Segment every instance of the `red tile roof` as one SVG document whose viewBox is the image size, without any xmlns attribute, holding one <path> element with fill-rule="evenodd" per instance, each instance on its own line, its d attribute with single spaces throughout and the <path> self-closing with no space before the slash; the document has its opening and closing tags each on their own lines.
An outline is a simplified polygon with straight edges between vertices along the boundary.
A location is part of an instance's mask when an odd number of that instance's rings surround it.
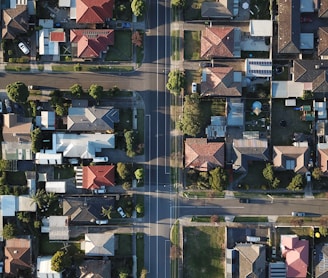
<svg viewBox="0 0 328 278">
<path fill-rule="evenodd" d="M 65 32 L 58 32 L 54 31 L 56 32 L 50 32 L 50 41 L 57 42 L 64 42 L 66 41 L 65 36 Z"/>
<path fill-rule="evenodd" d="M 77 0 L 76 3 L 76 22 L 79 23 L 104 23 L 108 18 L 112 18 L 113 16 L 113 12 L 114 0 Z"/>
<path fill-rule="evenodd" d="M 108 46 L 114 44 L 114 30 L 110 29 L 71 29 L 70 34 L 70 41 L 73 43 L 77 43 L 77 57 L 86 58 L 99 57 L 100 53 L 106 50 Z"/>
<path fill-rule="evenodd" d="M 318 148 L 318 163 L 321 170 L 324 175 L 327 175 L 328 173 L 328 148 Z"/>
<path fill-rule="evenodd" d="M 207 28 L 202 32 L 201 43 L 201 57 L 205 58 L 220 57 L 233 57 L 234 45 L 234 27 L 222 26 L 220 27 L 215 27 Z"/>
<path fill-rule="evenodd" d="M 15 276 L 18 275 L 18 271 L 31 268 L 32 261 L 31 258 L 31 241 L 30 239 L 20 238 L 15 238 L 7 240 L 6 239 L 5 254 L 5 273 L 10 274 Z"/>
<path fill-rule="evenodd" d="M 299 240 L 298 236 L 294 235 L 281 235 L 282 256 L 286 257 L 287 273 L 286 278 L 307 278 L 307 273 L 309 254 L 309 244 L 308 240 Z"/>
<path fill-rule="evenodd" d="M 96 165 L 94 166 L 87 166 L 83 167 L 83 182 L 82 187 L 86 189 L 97 189 L 101 187 L 102 186 L 114 186 L 115 184 L 115 166 L 111 165 Z"/>
<path fill-rule="evenodd" d="M 185 168 L 192 168 L 196 169 L 200 171 L 208 171 L 219 166 L 222 167 L 224 166 L 224 143 L 220 142 L 207 142 L 207 138 L 187 138 L 185 142 Z"/>
</svg>

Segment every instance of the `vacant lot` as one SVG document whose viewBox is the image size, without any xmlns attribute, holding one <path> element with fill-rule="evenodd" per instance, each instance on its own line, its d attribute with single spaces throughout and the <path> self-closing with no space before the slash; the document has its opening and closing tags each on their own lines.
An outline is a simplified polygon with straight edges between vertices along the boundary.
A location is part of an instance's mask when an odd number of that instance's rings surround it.
<svg viewBox="0 0 328 278">
<path fill-rule="evenodd" d="M 224 251 L 225 231 L 225 227 L 184 227 L 184 266 L 183 277 L 188 278 L 196 278 L 202 277 L 211 278 L 224 277 L 224 259 L 225 255 Z"/>
</svg>

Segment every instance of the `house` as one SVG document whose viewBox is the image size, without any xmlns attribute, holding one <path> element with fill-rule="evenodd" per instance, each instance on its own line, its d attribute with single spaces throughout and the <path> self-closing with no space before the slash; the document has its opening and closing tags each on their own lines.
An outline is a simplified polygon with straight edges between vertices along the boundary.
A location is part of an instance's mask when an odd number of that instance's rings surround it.
<svg viewBox="0 0 328 278">
<path fill-rule="evenodd" d="M 31 132 L 33 128 L 32 122 L 32 118 L 27 118 L 21 117 L 16 114 L 12 113 L 3 114 L 3 131 L 2 154 L 2 158 L 8 160 L 32 160 L 33 155 L 31 149 Z"/>
<path fill-rule="evenodd" d="M 185 168 L 191 168 L 200 171 L 209 171 L 217 167 L 224 167 L 225 156 L 224 153 L 224 142 L 208 142 L 206 138 L 187 138 L 185 141 Z"/>
<path fill-rule="evenodd" d="M 69 240 L 70 235 L 69 222 L 70 220 L 68 216 L 50 216 L 49 219 L 49 240 Z"/>
<path fill-rule="evenodd" d="M 29 26 L 28 22 L 29 22 L 27 7 L 26 5 L 17 5 L 16 8 L 2 10 L 2 39 L 9 39 L 13 40 L 17 38 L 19 35 L 27 33 Z"/>
<path fill-rule="evenodd" d="M 328 2 L 323 0 L 321 0 L 320 3 L 319 9 L 318 12 L 318 16 L 321 18 L 328 18 Z"/>
<path fill-rule="evenodd" d="M 66 182 L 65 180 L 61 181 L 60 180 L 57 180 L 53 181 L 46 181 L 45 186 L 45 190 L 46 192 L 50 192 L 62 194 L 66 193 Z"/>
<path fill-rule="evenodd" d="M 271 78 L 272 76 L 272 60 L 270 59 L 245 59 L 245 75 L 248 77 L 252 77 Z"/>
<path fill-rule="evenodd" d="M 8 275 L 18 276 L 19 272 L 23 270 L 31 269 L 32 263 L 31 240 L 30 238 L 14 238 L 6 240 L 5 246 L 5 262 L 4 273 Z"/>
<path fill-rule="evenodd" d="M 62 273 L 60 272 L 53 271 L 51 268 L 51 262 L 52 256 L 41 256 L 37 258 L 37 277 L 40 278 L 62 278 Z"/>
<path fill-rule="evenodd" d="M 63 197 L 63 216 L 69 216 L 71 223 L 75 225 L 80 225 L 93 223 L 99 219 L 103 219 L 102 210 L 103 207 L 107 209 L 111 206 L 114 207 L 115 203 L 114 197 L 101 198 L 95 197 Z"/>
<path fill-rule="evenodd" d="M 227 126 L 238 127 L 243 127 L 244 125 L 244 104 L 242 99 L 240 98 L 227 98 L 227 103 L 226 107 L 227 115 Z"/>
<path fill-rule="evenodd" d="M 96 58 L 101 57 L 102 53 L 107 51 L 108 46 L 114 45 L 114 30 L 110 29 L 70 29 L 70 39 L 72 46 L 77 48 L 76 56 L 80 58 Z"/>
<path fill-rule="evenodd" d="M 109 260 L 100 260 L 86 259 L 80 264 L 79 269 L 80 275 L 77 277 L 88 277 L 107 278 L 111 278 L 111 261 Z"/>
<path fill-rule="evenodd" d="M 328 263 L 327 265 L 328 257 L 328 244 L 323 244 L 318 248 L 320 248 L 318 252 L 316 257 L 317 259 L 317 261 L 314 266 L 315 268 L 315 273 L 317 278 L 323 278 L 328 277 Z"/>
<path fill-rule="evenodd" d="M 261 244 L 243 243 L 239 243 L 232 249 L 226 249 L 226 272 L 225 277 L 249 277 L 266 278 L 266 251 L 265 246 Z"/>
<path fill-rule="evenodd" d="M 273 24 L 271 20 L 250 20 L 249 23 L 249 30 L 250 36 L 255 37 L 272 37 L 272 33 L 273 27 L 272 29 Z"/>
<path fill-rule="evenodd" d="M 274 167 L 278 170 L 291 170 L 297 173 L 304 173 L 308 170 L 307 166 L 310 158 L 310 151 L 308 146 L 273 146 L 273 163 Z"/>
<path fill-rule="evenodd" d="M 300 48 L 299 50 L 300 42 L 300 24 L 301 20 L 300 15 L 300 0 L 291 0 L 287 1 L 277 1 L 278 7 L 278 54 L 296 54 L 300 53 Z"/>
<path fill-rule="evenodd" d="M 242 76 L 241 72 L 235 72 L 232 67 L 215 67 L 211 68 L 205 68 L 202 73 L 201 90 L 201 96 L 217 97 L 238 96 L 242 96 L 242 91 L 241 86 Z"/>
<path fill-rule="evenodd" d="M 297 235 L 281 235 L 281 243 L 280 247 L 282 255 L 286 259 L 287 273 L 286 278 L 307 278 L 307 271 L 309 260 L 309 244 L 308 240 L 300 240 Z"/>
<path fill-rule="evenodd" d="M 85 189 L 89 189 L 89 190 L 101 188 L 99 187 L 104 186 L 115 186 L 115 166 L 113 165 L 97 165 L 93 166 L 84 166 L 83 169 L 83 178 L 82 187 Z"/>
<path fill-rule="evenodd" d="M 230 26 L 217 26 L 215 27 L 206 27 L 204 31 L 202 31 L 201 42 L 201 54 L 200 56 L 204 59 L 223 58 L 241 57 L 240 48 L 241 32 L 239 28 L 235 28 Z"/>
<path fill-rule="evenodd" d="M 272 98 L 288 99 L 289 98 L 298 98 L 303 97 L 305 85 L 302 83 L 289 80 L 290 81 L 271 81 L 271 94 Z"/>
<path fill-rule="evenodd" d="M 76 132 L 80 131 L 81 132 L 95 132 L 112 133 L 114 130 L 114 124 L 119 122 L 119 110 L 112 107 L 70 107 L 68 111 L 67 122 L 67 130 L 71 132 L 73 131 Z"/>
<path fill-rule="evenodd" d="M 102 257 L 109 256 L 114 256 L 115 254 L 115 237 L 114 233 L 86 233 L 85 236 L 84 244 L 85 250 L 85 255 L 88 256 L 98 256 Z"/>
<path fill-rule="evenodd" d="M 104 24 L 105 22 L 110 20 L 113 16 L 113 14 L 114 0 L 76 0 L 76 23 L 82 24 Z"/>
<path fill-rule="evenodd" d="M 226 125 L 227 125 L 225 116 L 211 116 L 211 124 L 207 127 L 205 132 L 207 136 L 208 139 L 211 139 L 224 138 L 226 134 Z"/>
<path fill-rule="evenodd" d="M 249 132 L 243 132 L 243 139 L 233 139 L 233 164 L 232 166 L 235 171 L 240 171 L 245 172 L 248 168 L 248 164 L 254 161 L 269 161 L 269 154 L 268 143 L 266 139 L 261 139 L 258 131 Z"/>
<path fill-rule="evenodd" d="M 321 59 L 328 59 L 328 26 L 326 27 L 319 27 L 318 30 L 318 55 L 320 58 Z"/>
<path fill-rule="evenodd" d="M 36 205 L 31 197 L 22 195 L 18 196 L 10 195 L 2 195 L 1 197 L 0 195 L 1 207 L 1 211 L 2 217 L 14 217 L 16 213 L 17 212 L 21 211 L 30 212 L 35 212 L 36 210 Z"/>
<path fill-rule="evenodd" d="M 234 15 L 235 16 L 237 15 L 234 9 L 233 2 L 234 1 L 228 0 L 224 0 L 226 1 L 214 2 L 203 2 L 201 8 L 201 15 L 203 18 L 224 19 L 232 19 Z"/>
<path fill-rule="evenodd" d="M 36 126 L 40 128 L 42 130 L 55 130 L 55 123 L 56 119 L 55 112 L 53 111 L 41 111 L 41 115 L 40 116 L 36 116 Z"/>
<path fill-rule="evenodd" d="M 318 155 L 317 159 L 318 163 L 318 167 L 321 169 L 322 173 L 326 176 L 328 175 L 328 143 L 318 143 L 317 145 Z"/>
</svg>

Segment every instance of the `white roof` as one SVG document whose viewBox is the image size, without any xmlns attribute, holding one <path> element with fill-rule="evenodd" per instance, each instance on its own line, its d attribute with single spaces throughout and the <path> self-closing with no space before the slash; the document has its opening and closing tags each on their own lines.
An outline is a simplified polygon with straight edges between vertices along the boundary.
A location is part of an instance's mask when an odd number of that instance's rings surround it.
<svg viewBox="0 0 328 278">
<path fill-rule="evenodd" d="M 301 13 L 310 12 L 314 12 L 314 6 L 313 2 L 315 1 L 304 0 L 300 0 L 300 11 Z"/>
<path fill-rule="evenodd" d="M 60 7 L 70 7 L 71 5 L 71 1 L 69 0 L 59 0 L 58 5 Z"/>
<path fill-rule="evenodd" d="M 62 273 L 56 272 L 52 270 L 51 269 L 51 260 L 52 256 L 45 256 L 43 257 L 38 257 L 37 260 L 37 277 L 40 278 L 60 278 L 62 277 Z"/>
<path fill-rule="evenodd" d="M 35 162 L 36 164 L 49 165 L 53 165 L 62 164 L 62 154 L 60 153 L 45 153 L 37 152 L 35 158 Z"/>
<path fill-rule="evenodd" d="M 47 181 L 45 185 L 45 188 L 46 192 L 62 193 L 66 193 L 66 181 Z"/>
<path fill-rule="evenodd" d="M 17 197 L 18 199 L 18 204 L 17 211 L 34 212 L 36 211 L 37 207 L 36 203 L 32 201 L 34 200 L 29 196 L 24 196 L 22 195 Z"/>
<path fill-rule="evenodd" d="M 289 98 L 295 98 L 302 97 L 303 95 L 304 85 L 302 82 L 286 81 L 272 81 L 271 84 L 272 88 L 271 90 L 272 94 L 272 98 L 284 98 L 282 99 Z"/>
<path fill-rule="evenodd" d="M 52 240 L 69 240 L 69 223 L 68 216 L 50 216 L 49 219 L 49 239 Z"/>
<path fill-rule="evenodd" d="M 16 208 L 16 196 L 12 195 L 2 195 L 1 198 L 1 206 L 2 216 L 15 216 Z"/>
<path fill-rule="evenodd" d="M 251 36 L 264 37 L 271 37 L 272 35 L 272 33 L 273 25 L 271 20 L 250 20 L 249 27 L 249 31 Z"/>
<path fill-rule="evenodd" d="M 98 133 L 92 134 L 75 134 L 57 133 L 53 133 L 53 149 L 57 152 L 63 153 L 64 158 L 65 157 L 95 158 L 96 152 L 100 152 L 102 148 L 103 149 L 111 149 L 115 148 L 115 134 L 102 134 Z"/>
<path fill-rule="evenodd" d="M 50 33 L 53 28 L 53 26 L 50 27 L 52 28 L 45 28 L 45 27 L 41 30 L 39 32 L 39 54 L 42 55 L 59 55 L 59 44 L 58 42 L 54 42 L 50 40 Z"/>
</svg>

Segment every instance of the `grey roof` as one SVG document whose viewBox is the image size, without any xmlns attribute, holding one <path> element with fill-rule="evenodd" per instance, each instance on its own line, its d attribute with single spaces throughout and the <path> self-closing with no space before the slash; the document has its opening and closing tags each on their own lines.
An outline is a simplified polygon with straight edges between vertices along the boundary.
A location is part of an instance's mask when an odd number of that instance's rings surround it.
<svg viewBox="0 0 328 278">
<path fill-rule="evenodd" d="M 319 43 L 318 44 L 318 56 L 324 55 L 328 55 L 328 27 L 319 27 L 318 32 Z"/>
<path fill-rule="evenodd" d="M 320 3 L 318 14 L 318 16 L 324 18 L 328 18 L 328 1 L 324 0 L 321 0 Z"/>
<path fill-rule="evenodd" d="M 85 234 L 85 255 L 90 256 L 114 256 L 115 248 L 115 237 L 114 233 L 87 233 L 89 234 Z"/>
<path fill-rule="evenodd" d="M 106 130 L 114 131 L 114 124 L 119 122 L 119 110 L 112 107 L 90 107 L 86 108 L 82 107 L 71 107 L 68 112 L 67 121 L 67 130 L 72 131 L 108 131 Z"/>
<path fill-rule="evenodd" d="M 296 54 L 300 52 L 299 48 L 300 42 L 300 0 L 290 0 L 288 1 L 278 1 L 278 52 L 284 54 Z"/>
<path fill-rule="evenodd" d="M 230 18 L 233 16 L 231 10 L 228 9 L 230 8 L 220 2 L 203 2 L 202 4 L 201 11 L 201 15 L 202 17 L 211 18 Z M 227 1 L 230 2 L 232 1 Z"/>
</svg>

